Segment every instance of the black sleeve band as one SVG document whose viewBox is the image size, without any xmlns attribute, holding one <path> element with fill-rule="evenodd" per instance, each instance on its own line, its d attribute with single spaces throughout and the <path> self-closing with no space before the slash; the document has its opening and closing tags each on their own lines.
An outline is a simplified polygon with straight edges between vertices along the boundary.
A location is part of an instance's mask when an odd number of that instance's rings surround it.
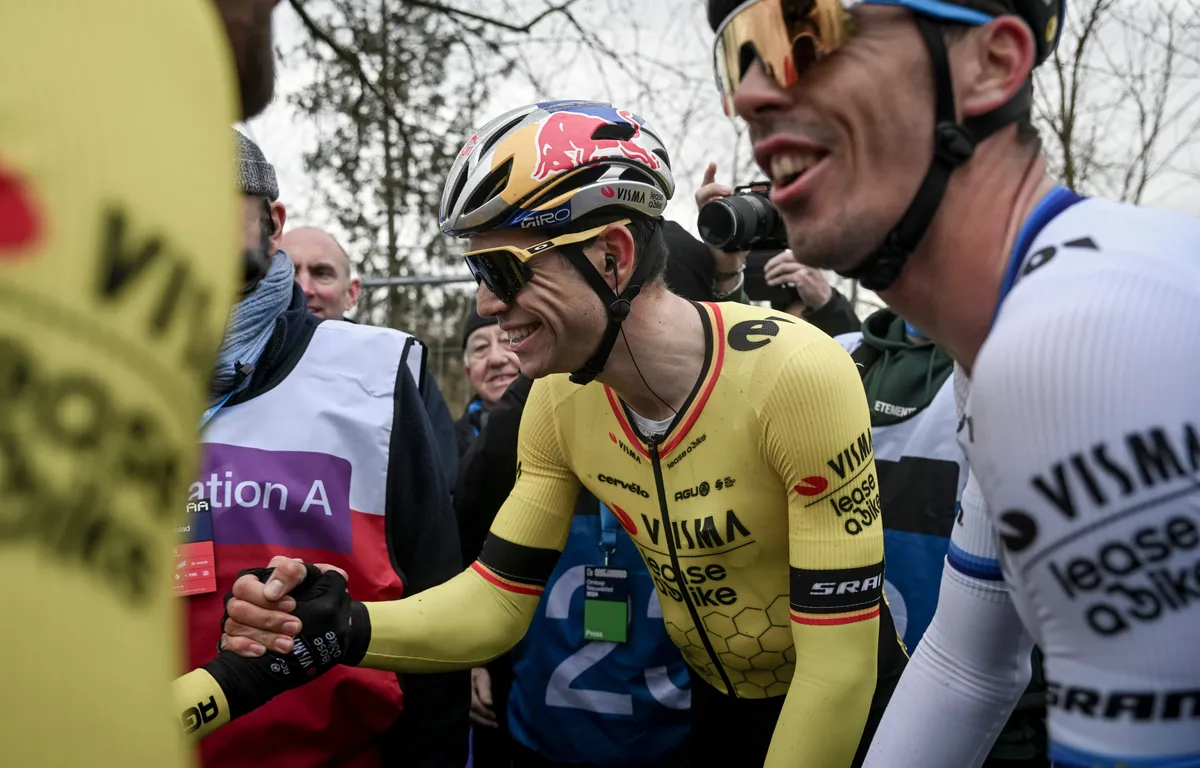
<svg viewBox="0 0 1200 768">
<path fill-rule="evenodd" d="M 530 547 L 514 543 L 493 534 L 488 534 L 478 561 L 499 576 L 516 583 L 540 587 L 544 587 L 560 556 L 557 550 Z"/>
<path fill-rule="evenodd" d="M 790 568 L 791 597 L 790 602 L 793 610 L 809 614 L 833 614 L 861 610 L 878 605 L 882 596 L 885 564 L 881 561 L 874 565 L 850 569 L 814 571 Z"/>
</svg>

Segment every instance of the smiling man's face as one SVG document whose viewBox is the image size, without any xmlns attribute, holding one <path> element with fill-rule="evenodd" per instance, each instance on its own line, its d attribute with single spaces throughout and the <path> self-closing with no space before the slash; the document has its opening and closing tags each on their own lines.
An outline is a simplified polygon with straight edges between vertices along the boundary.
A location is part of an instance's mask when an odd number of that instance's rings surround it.
<svg viewBox="0 0 1200 768">
<path fill-rule="evenodd" d="M 771 199 L 784 218 L 791 248 L 800 264 L 845 272 L 858 265 L 882 244 L 915 195 L 931 160 L 934 95 L 928 54 L 912 16 L 902 9 L 863 5 L 854 10 L 856 35 L 845 46 L 811 69 L 793 86 L 783 89 L 756 62 L 747 72 L 733 101 L 737 113 L 747 122 L 757 162 L 773 183 Z"/>
<path fill-rule="evenodd" d="M 493 324 L 475 330 L 468 339 L 465 351 L 466 375 L 475 392 L 479 394 L 485 406 L 490 409 L 501 397 L 519 373 L 519 358 L 510 348 L 506 333 L 497 325 Z"/>
</svg>

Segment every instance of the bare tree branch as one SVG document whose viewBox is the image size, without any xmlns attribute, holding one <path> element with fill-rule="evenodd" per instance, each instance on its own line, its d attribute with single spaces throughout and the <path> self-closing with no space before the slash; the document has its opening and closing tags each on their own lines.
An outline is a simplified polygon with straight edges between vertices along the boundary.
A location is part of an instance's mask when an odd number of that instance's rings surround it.
<svg viewBox="0 0 1200 768">
<path fill-rule="evenodd" d="M 1083 0 L 1052 61 L 1039 76 L 1035 116 L 1054 138 L 1049 153 L 1064 184 L 1090 194 L 1104 194 L 1139 203 L 1163 173 L 1179 171 L 1173 165 L 1198 139 L 1196 125 L 1200 125 L 1200 61 L 1190 53 L 1200 47 L 1200 17 L 1193 23 L 1184 6 L 1174 6 L 1170 0 Z"/>
<path fill-rule="evenodd" d="M 429 0 L 404 0 L 407 4 L 432 10 L 448 15 L 457 16 L 509 31 L 521 33 L 526 33 L 543 20 L 556 13 L 565 12 L 579 0 L 567 0 L 557 5 L 550 5 L 543 11 L 524 24 L 514 24 Z"/>
<path fill-rule="evenodd" d="M 308 32 L 332 51 L 334 55 L 355 71 L 363 88 L 374 95 L 382 109 L 386 111 L 401 131 L 403 140 L 407 142 L 412 139 L 410 132 L 417 130 L 392 109 L 391 102 L 380 89 L 375 79 L 368 75 L 359 57 L 339 44 L 309 15 L 304 7 L 304 0 L 289 0 L 289 3 Z"/>
</svg>

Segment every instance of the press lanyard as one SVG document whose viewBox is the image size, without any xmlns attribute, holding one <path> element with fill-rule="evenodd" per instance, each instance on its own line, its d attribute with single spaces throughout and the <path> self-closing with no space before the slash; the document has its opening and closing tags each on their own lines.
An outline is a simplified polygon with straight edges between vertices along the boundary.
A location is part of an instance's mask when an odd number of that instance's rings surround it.
<svg viewBox="0 0 1200 768">
<path fill-rule="evenodd" d="M 200 419 L 198 429 L 202 430 L 206 425 L 228 401 L 234 395 L 236 390 L 232 390 L 216 403 L 204 411 Z"/>
<path fill-rule="evenodd" d="M 604 554 L 605 566 L 609 565 L 610 557 L 615 550 L 617 541 L 617 533 L 619 524 L 615 516 L 607 506 L 601 502 L 600 507 L 601 530 L 600 547 Z"/>
<path fill-rule="evenodd" d="M 233 385 L 229 392 L 217 402 L 203 412 L 199 422 L 198 430 L 202 430 L 228 401 L 248 383 L 255 369 L 254 365 L 239 363 Z"/>
</svg>

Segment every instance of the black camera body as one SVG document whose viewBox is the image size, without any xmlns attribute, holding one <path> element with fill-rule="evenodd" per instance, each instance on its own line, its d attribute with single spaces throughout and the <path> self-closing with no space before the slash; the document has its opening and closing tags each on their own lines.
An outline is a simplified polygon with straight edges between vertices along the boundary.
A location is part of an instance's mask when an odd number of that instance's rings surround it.
<svg viewBox="0 0 1200 768">
<path fill-rule="evenodd" d="M 702 239 L 709 245 L 729 252 L 753 250 L 771 250 L 780 251 L 788 247 L 786 232 L 782 217 L 769 200 L 768 195 L 770 188 L 770 182 L 756 182 L 736 188 L 731 196 L 715 199 L 705 204 L 698 212 L 697 226 Z"/>
</svg>

